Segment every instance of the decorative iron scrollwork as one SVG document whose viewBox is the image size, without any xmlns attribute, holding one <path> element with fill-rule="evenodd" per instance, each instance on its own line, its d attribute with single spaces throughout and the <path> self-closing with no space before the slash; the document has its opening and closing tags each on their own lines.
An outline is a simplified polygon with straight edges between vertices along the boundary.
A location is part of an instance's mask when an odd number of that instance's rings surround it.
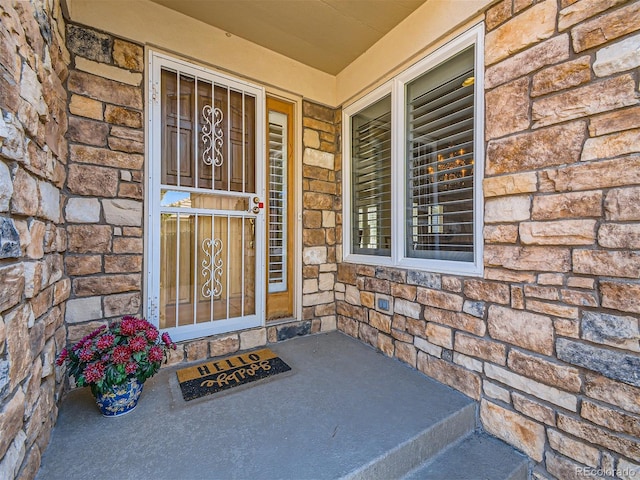
<svg viewBox="0 0 640 480">
<path fill-rule="evenodd" d="M 223 261 L 221 257 L 222 249 L 223 245 L 221 239 L 215 239 L 205 238 L 202 243 L 202 250 L 207 257 L 202 262 L 202 275 L 206 280 L 202 287 L 202 295 L 205 297 L 217 297 L 221 295 L 222 291 L 222 284 L 221 282 L 223 266 Z"/>
<path fill-rule="evenodd" d="M 223 164 L 223 144 L 224 146 L 223 131 L 221 125 L 223 118 L 223 114 L 222 110 L 216 107 L 214 108 L 210 105 L 205 105 L 202 111 L 206 124 L 203 125 L 202 132 L 202 138 L 205 149 L 202 154 L 202 160 L 207 165 L 213 165 L 218 167 Z"/>
</svg>

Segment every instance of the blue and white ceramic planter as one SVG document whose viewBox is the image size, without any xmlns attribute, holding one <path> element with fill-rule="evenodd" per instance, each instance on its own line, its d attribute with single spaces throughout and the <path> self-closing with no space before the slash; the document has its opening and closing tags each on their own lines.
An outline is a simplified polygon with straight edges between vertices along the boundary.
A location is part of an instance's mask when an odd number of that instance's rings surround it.
<svg viewBox="0 0 640 480">
<path fill-rule="evenodd" d="M 103 416 L 108 417 L 114 417 L 123 415 L 133 410 L 137 405 L 138 400 L 142 392 L 143 384 L 138 381 L 136 377 L 128 379 L 126 383 L 116 386 L 109 392 L 101 393 L 96 393 L 96 402 Z"/>
</svg>

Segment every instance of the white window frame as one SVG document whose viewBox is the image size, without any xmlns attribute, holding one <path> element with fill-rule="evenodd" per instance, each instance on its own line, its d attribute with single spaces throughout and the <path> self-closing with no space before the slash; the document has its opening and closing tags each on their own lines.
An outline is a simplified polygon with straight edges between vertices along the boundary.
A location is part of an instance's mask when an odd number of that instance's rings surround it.
<svg viewBox="0 0 640 480">
<path fill-rule="evenodd" d="M 343 170 L 344 174 L 343 191 L 343 260 L 349 262 L 385 266 L 396 266 L 409 269 L 473 276 L 483 276 L 483 217 L 484 209 L 482 185 L 484 166 L 484 23 L 479 23 L 414 64 L 387 82 L 343 109 Z M 475 109 L 474 118 L 474 257 L 472 262 L 407 257 L 405 250 L 406 239 L 405 204 L 407 184 L 405 180 L 407 175 L 405 158 L 406 148 L 405 134 L 406 130 L 406 85 L 426 72 L 451 58 L 466 48 L 475 45 L 474 73 L 475 77 L 474 90 Z M 392 157 L 391 163 L 392 189 L 392 227 L 391 256 L 352 254 L 352 240 L 351 135 L 351 117 L 391 93 Z"/>
</svg>

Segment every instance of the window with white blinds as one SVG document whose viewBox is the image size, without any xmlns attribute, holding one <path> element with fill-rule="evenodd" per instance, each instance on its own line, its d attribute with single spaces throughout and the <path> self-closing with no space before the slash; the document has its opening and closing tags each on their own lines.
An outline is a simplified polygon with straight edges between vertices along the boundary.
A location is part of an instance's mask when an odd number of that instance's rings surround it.
<svg viewBox="0 0 640 480">
<path fill-rule="evenodd" d="M 392 265 L 440 272 L 477 275 L 482 273 L 482 170 L 484 151 L 483 128 L 483 51 L 484 25 L 479 24 L 405 70 L 385 84 L 343 110 L 345 149 L 344 170 L 349 180 L 345 186 L 344 235 L 344 259 L 358 263 Z"/>
<path fill-rule="evenodd" d="M 391 97 L 387 96 L 353 116 L 351 132 L 352 188 L 352 226 L 352 249 L 354 253 L 384 256 L 390 256 L 391 242 Z"/>
<path fill-rule="evenodd" d="M 406 213 L 406 253 L 408 257 L 463 261 L 473 261 L 474 231 L 474 48 L 470 48 L 407 84 L 406 157 L 407 184 Z"/>
</svg>

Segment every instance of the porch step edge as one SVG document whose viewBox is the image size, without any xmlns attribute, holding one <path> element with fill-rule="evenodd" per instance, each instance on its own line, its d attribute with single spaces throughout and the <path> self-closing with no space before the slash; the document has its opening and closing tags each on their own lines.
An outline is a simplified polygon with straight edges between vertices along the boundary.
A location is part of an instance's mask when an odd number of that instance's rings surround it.
<svg viewBox="0 0 640 480">
<path fill-rule="evenodd" d="M 414 437 L 400 444 L 376 458 L 370 462 L 344 476 L 344 480 L 387 480 L 395 478 L 400 478 L 418 467 L 426 461 L 432 459 L 462 438 L 468 436 L 475 429 L 476 404 L 472 402 L 427 428 Z"/>
<path fill-rule="evenodd" d="M 403 480 L 527 480 L 529 476 L 529 461 L 527 457 L 504 442 L 484 432 L 474 432 L 452 444 L 438 455 L 426 461 L 401 479 Z"/>
</svg>

